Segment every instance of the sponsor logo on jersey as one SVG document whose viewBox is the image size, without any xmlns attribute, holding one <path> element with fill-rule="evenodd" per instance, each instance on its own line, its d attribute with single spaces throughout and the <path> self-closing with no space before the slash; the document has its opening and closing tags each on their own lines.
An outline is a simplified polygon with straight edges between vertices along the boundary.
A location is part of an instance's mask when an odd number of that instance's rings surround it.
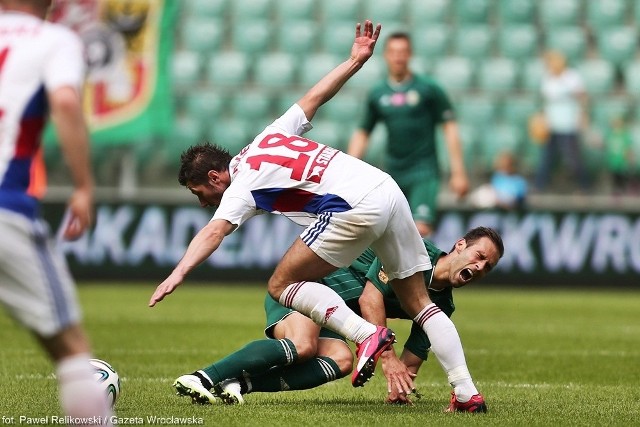
<svg viewBox="0 0 640 427">
<path fill-rule="evenodd" d="M 325 146 L 314 159 L 311 165 L 309 170 L 310 172 L 307 177 L 306 180 L 311 182 L 320 183 L 323 174 L 330 162 L 335 156 L 339 151 L 333 147 Z"/>
<path fill-rule="evenodd" d="M 382 283 L 387 284 L 388 282 L 388 277 L 385 272 L 381 269 L 378 274 L 378 278 Z"/>
</svg>

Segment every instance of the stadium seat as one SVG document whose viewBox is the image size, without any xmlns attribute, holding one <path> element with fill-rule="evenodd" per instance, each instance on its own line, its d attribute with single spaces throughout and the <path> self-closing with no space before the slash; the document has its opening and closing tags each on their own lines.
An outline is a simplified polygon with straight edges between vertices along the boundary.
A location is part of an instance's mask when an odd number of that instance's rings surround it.
<svg viewBox="0 0 640 427">
<path fill-rule="evenodd" d="M 319 81 L 324 75 L 339 64 L 344 60 L 344 55 L 339 56 L 326 53 L 319 53 L 302 58 L 302 61 L 300 65 L 299 82 L 302 87 L 308 88 Z"/>
<path fill-rule="evenodd" d="M 230 0 L 191 0 L 181 3 L 186 5 L 187 18 L 223 18 L 226 12 L 227 12 Z"/>
<path fill-rule="evenodd" d="M 516 62 L 507 58 L 488 58 L 480 64 L 478 72 L 478 87 L 482 90 L 492 93 L 504 93 L 509 92 L 515 89 L 519 78 L 519 68 Z"/>
<path fill-rule="evenodd" d="M 529 119 L 535 112 L 540 110 L 541 106 L 536 93 L 532 95 L 521 95 L 517 96 L 511 95 L 506 96 L 503 101 L 502 116 L 503 119 L 506 123 L 523 128 L 527 127 Z"/>
<path fill-rule="evenodd" d="M 640 97 L 640 60 L 636 59 L 636 60 L 625 65 L 623 69 L 623 73 L 626 91 L 636 97 Z M 640 114 L 640 105 L 637 110 Z"/>
<path fill-rule="evenodd" d="M 289 25 L 298 20 L 309 20 L 314 21 L 316 18 L 316 0 L 277 0 L 274 5 L 276 9 L 276 16 L 279 18 L 281 25 Z"/>
<path fill-rule="evenodd" d="M 202 67 L 202 57 L 198 52 L 183 50 L 179 50 L 172 53 L 171 70 L 172 80 L 176 85 L 188 87 L 188 86 L 196 84 L 200 78 Z"/>
<path fill-rule="evenodd" d="M 525 24 L 516 25 L 510 24 L 501 27 L 499 31 L 498 42 L 498 49 L 501 56 L 515 60 L 521 61 L 538 55 L 538 34 L 535 25 Z"/>
<path fill-rule="evenodd" d="M 209 82 L 215 85 L 228 86 L 243 85 L 248 79 L 250 68 L 250 62 L 248 57 L 244 53 L 233 51 L 227 52 L 220 52 L 212 57 L 207 64 L 207 74 Z"/>
<path fill-rule="evenodd" d="M 449 54 L 451 35 L 450 25 L 431 24 L 414 29 L 411 33 L 413 51 L 415 56 L 422 57 L 429 60 L 433 60 Z"/>
<path fill-rule="evenodd" d="M 477 141 L 475 128 L 464 123 L 458 122 L 458 128 L 463 157 L 467 172 L 473 180 L 473 176 L 478 174 L 478 165 Z M 448 149 L 442 128 L 443 127 L 439 127 L 436 134 L 436 146 L 439 168 L 446 174 L 450 173 L 450 159 Z"/>
<path fill-rule="evenodd" d="M 498 15 L 501 25 L 520 24 L 530 24 L 536 21 L 536 2 L 529 0 L 499 0 L 498 9 Z"/>
<path fill-rule="evenodd" d="M 366 64 L 346 83 L 345 88 L 368 90 L 375 84 L 383 78 L 386 69 L 384 61 L 380 56 L 374 56 L 368 60 Z"/>
<path fill-rule="evenodd" d="M 230 111 L 235 119 L 245 120 L 251 123 L 255 123 L 257 127 L 263 128 L 275 119 L 274 115 L 272 112 L 273 99 L 267 92 L 254 89 L 235 92 L 230 98 Z M 251 125 L 247 125 L 250 130 L 253 130 Z"/>
<path fill-rule="evenodd" d="M 363 12 L 362 16 L 370 20 L 375 24 L 379 22 L 384 26 L 386 22 L 392 21 L 390 22 L 406 21 L 405 14 L 405 0 L 387 0 L 375 2 L 368 0 L 363 1 Z"/>
<path fill-rule="evenodd" d="M 481 161 L 487 171 L 492 169 L 496 158 L 500 153 L 507 151 L 517 155 L 520 151 L 523 138 L 523 130 L 513 125 L 502 123 L 486 127 L 482 136 L 482 141 L 480 145 Z"/>
<path fill-rule="evenodd" d="M 463 57 L 450 56 L 452 57 L 445 57 L 438 61 L 434 67 L 434 76 L 447 90 L 454 91 L 463 91 L 467 90 L 472 86 L 474 77 L 474 69 L 470 60 Z"/>
<path fill-rule="evenodd" d="M 330 121 L 333 121 L 337 123 L 347 123 L 353 125 L 360 119 L 360 115 L 366 101 L 366 95 L 360 91 L 341 90 L 333 99 L 322 107 L 323 117 Z"/>
<path fill-rule="evenodd" d="M 277 26 L 276 31 L 277 46 L 278 50 L 291 54 L 300 56 L 307 55 L 315 51 L 318 33 L 318 25 L 316 22 L 307 20 L 296 20 L 284 25 Z"/>
<path fill-rule="evenodd" d="M 583 28 L 578 26 L 567 26 L 569 27 L 551 28 L 547 29 L 547 39 L 544 47 L 548 50 L 555 50 L 564 54 L 569 63 L 573 63 L 583 58 L 587 47 L 587 37 Z"/>
<path fill-rule="evenodd" d="M 350 22 L 357 22 L 363 18 L 360 8 L 360 0 L 323 0 L 321 3 L 321 14 L 326 24 L 337 21 L 347 20 Z"/>
<path fill-rule="evenodd" d="M 307 89 L 299 89 L 295 90 L 291 90 L 285 91 L 280 93 L 275 100 L 274 113 L 274 119 L 285 113 L 288 109 L 302 97 L 305 93 Z M 322 114 L 327 107 L 331 102 L 330 100 L 329 102 L 319 109 L 319 114 Z"/>
<path fill-rule="evenodd" d="M 631 98 L 624 96 L 617 96 L 615 97 L 604 97 L 596 102 L 591 103 L 591 118 L 598 129 L 603 130 L 609 127 L 613 118 L 621 118 L 627 121 L 630 119 L 631 105 Z"/>
<path fill-rule="evenodd" d="M 454 2 L 454 14 L 457 22 L 462 26 L 466 24 L 487 24 L 492 12 L 491 8 L 492 4 L 492 0 L 458 0 Z"/>
<path fill-rule="evenodd" d="M 635 57 L 637 46 L 638 48 L 638 32 L 635 27 L 628 26 L 624 27 L 615 27 L 604 29 L 597 34 L 597 45 L 601 57 L 617 66 L 622 65 L 631 60 Z"/>
<path fill-rule="evenodd" d="M 540 91 L 541 83 L 544 73 L 544 66 L 543 61 L 539 58 L 533 58 L 523 63 L 522 68 L 521 88 L 529 92 L 536 93 Z"/>
<path fill-rule="evenodd" d="M 605 28 L 623 26 L 627 20 L 629 9 L 628 10 L 629 2 L 626 0 L 601 0 L 586 2 L 587 14 L 587 22 L 589 26 L 597 32 Z"/>
<path fill-rule="evenodd" d="M 579 25 L 581 22 L 581 0 L 541 0 L 538 2 L 539 6 L 539 15 L 542 25 L 547 29 L 556 28 L 562 26 L 570 26 Z"/>
<path fill-rule="evenodd" d="M 263 53 L 269 49 L 271 45 L 274 26 L 268 20 L 258 19 L 247 19 L 245 20 L 235 20 L 232 29 L 232 40 L 233 48 L 239 51 L 249 54 Z"/>
<path fill-rule="evenodd" d="M 282 52 L 262 54 L 256 60 L 254 70 L 254 79 L 255 83 L 263 87 L 276 88 L 287 88 L 295 82 L 297 67 L 297 63 L 293 56 Z"/>
<path fill-rule="evenodd" d="M 320 36 L 321 42 L 321 46 L 324 51 L 331 54 L 335 54 L 344 57 L 350 53 L 355 34 L 355 23 L 351 20 L 327 22 L 321 32 Z"/>
<path fill-rule="evenodd" d="M 607 61 L 602 59 L 594 58 L 583 61 L 577 65 L 578 72 L 580 73 L 583 78 L 585 84 L 585 88 L 589 95 L 601 95 L 610 92 L 613 88 L 615 80 L 615 71 L 613 65 Z"/>
<path fill-rule="evenodd" d="M 414 28 L 424 25 L 428 26 L 434 23 L 441 24 L 448 22 L 451 15 L 451 6 L 452 2 L 449 0 L 406 0 L 408 9 L 407 11 L 409 20 Z"/>
<path fill-rule="evenodd" d="M 492 55 L 494 36 L 492 28 L 487 25 L 461 25 L 453 36 L 453 46 L 454 54 L 474 60 L 480 60 Z"/>
<path fill-rule="evenodd" d="M 480 125 L 494 122 L 498 112 L 498 105 L 493 97 L 484 94 L 482 95 L 471 95 L 462 97 L 459 101 L 454 104 L 456 111 L 456 115 L 459 121 L 475 128 Z"/>
<path fill-rule="evenodd" d="M 238 118 L 225 118 L 213 122 L 207 132 L 208 138 L 212 142 L 227 148 L 232 156 L 240 152 L 243 147 L 250 143 L 255 136 L 252 133 L 252 127 L 248 121 Z"/>
<path fill-rule="evenodd" d="M 186 49 L 195 51 L 206 54 L 212 53 L 220 48 L 223 43 L 225 35 L 225 25 L 222 19 L 202 17 L 194 17 L 189 20 L 189 22 L 182 26 L 182 37 L 184 46 Z"/>
<path fill-rule="evenodd" d="M 260 20 L 269 20 L 273 9 L 272 2 L 274 0 L 231 0 L 231 9 L 232 19 L 235 21 L 243 21 L 255 19 Z"/>
<path fill-rule="evenodd" d="M 343 130 L 343 126 L 341 124 L 328 120 L 318 120 L 314 120 L 313 125 L 313 129 L 304 136 L 321 143 L 344 151 L 348 143 L 348 141 L 351 135 Z"/>
<path fill-rule="evenodd" d="M 193 117 L 187 116 L 179 116 L 174 120 L 173 127 L 172 136 L 169 140 L 182 144 L 192 144 L 201 138 L 203 129 L 200 121 Z"/>
<path fill-rule="evenodd" d="M 225 111 L 227 104 L 227 100 L 226 96 L 218 91 L 210 89 L 205 89 L 203 90 L 194 90 L 186 95 L 184 110 L 188 116 L 199 120 L 204 123 L 214 120 L 222 116 Z"/>
</svg>

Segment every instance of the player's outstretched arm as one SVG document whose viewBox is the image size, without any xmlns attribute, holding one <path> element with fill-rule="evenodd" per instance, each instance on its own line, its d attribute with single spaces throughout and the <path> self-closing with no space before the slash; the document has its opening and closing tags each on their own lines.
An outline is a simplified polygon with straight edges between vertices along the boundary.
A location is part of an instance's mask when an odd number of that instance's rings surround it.
<svg viewBox="0 0 640 427">
<path fill-rule="evenodd" d="M 236 226 L 225 220 L 217 219 L 210 222 L 198 232 L 189 245 L 183 257 L 173 271 L 156 289 L 149 302 L 150 307 L 163 300 L 165 296 L 171 293 L 181 284 L 188 273 L 205 260 L 219 247 L 225 236 L 232 232 Z"/>
<path fill-rule="evenodd" d="M 340 64 L 326 75 L 315 85 L 298 101 L 298 105 L 302 108 L 308 120 L 312 120 L 318 108 L 332 98 L 348 80 L 352 76 L 357 72 L 372 55 L 373 51 L 381 30 L 381 25 L 378 23 L 375 29 L 371 21 L 367 20 L 363 24 L 357 23 L 355 37 L 351 52 L 350 58 L 346 61 Z"/>
</svg>

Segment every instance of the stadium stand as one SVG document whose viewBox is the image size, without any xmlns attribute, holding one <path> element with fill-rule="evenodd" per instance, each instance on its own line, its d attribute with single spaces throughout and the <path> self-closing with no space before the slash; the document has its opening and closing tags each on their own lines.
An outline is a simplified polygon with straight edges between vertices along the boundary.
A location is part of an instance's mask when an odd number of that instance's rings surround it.
<svg viewBox="0 0 640 427">
<path fill-rule="evenodd" d="M 448 90 L 457 109 L 467 162 L 476 176 L 485 176 L 496 153 L 505 146 L 521 155 L 523 170 L 531 177 L 540 147 L 529 141 L 526 134 L 527 121 L 540 108 L 539 87 L 544 70 L 541 57 L 550 49 L 561 51 L 581 74 L 591 97 L 591 126 L 597 129 L 606 125 L 613 115 L 625 114 L 632 129 L 640 129 L 640 59 L 637 54 L 640 16 L 640 0 L 384 0 L 189 0 L 181 1 L 175 46 L 170 64 L 176 112 L 174 130 L 163 147 L 164 156 L 175 155 L 186 144 L 204 137 L 227 144 L 233 152 L 248 143 L 254 130 L 282 114 L 307 89 L 348 54 L 354 33 L 353 22 L 369 17 L 383 24 L 382 42 L 392 30 L 401 29 L 410 33 L 414 44 L 414 69 L 430 74 Z M 384 74 L 382 47 L 378 46 L 375 56 L 332 102 L 319 111 L 316 127 L 310 135 L 344 149 L 349 133 L 357 123 L 367 89 Z M 384 130 L 376 129 L 367 159 L 379 166 L 383 166 Z M 598 157 L 591 152 L 591 173 L 598 173 Z M 640 132 L 635 132 L 634 143 L 640 153 Z"/>
</svg>

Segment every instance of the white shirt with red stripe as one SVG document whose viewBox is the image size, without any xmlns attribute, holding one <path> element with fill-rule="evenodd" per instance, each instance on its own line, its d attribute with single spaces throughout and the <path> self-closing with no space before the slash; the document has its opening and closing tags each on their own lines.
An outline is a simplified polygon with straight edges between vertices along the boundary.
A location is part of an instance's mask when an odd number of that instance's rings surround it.
<svg viewBox="0 0 640 427">
<path fill-rule="evenodd" d="M 81 90 L 85 71 L 82 42 L 77 35 L 63 26 L 43 21 L 31 15 L 17 12 L 2 12 L 0 16 L 0 209 L 7 209 L 32 217 L 37 214 L 37 200 L 28 193 L 31 178 L 30 172 L 34 157 L 41 143 L 41 135 L 48 115 L 47 93 L 61 87 L 68 86 Z"/>
<path fill-rule="evenodd" d="M 308 225 L 322 212 L 344 212 L 350 210 L 367 194 L 389 177 L 386 173 L 360 160 L 350 156 L 336 149 L 302 137 L 312 127 L 300 106 L 294 104 L 288 111 L 264 130 L 230 162 L 231 183 L 225 192 L 212 219 L 224 219 L 235 225 L 239 226 L 254 215 L 265 211 L 284 215 L 300 225 Z"/>
</svg>

